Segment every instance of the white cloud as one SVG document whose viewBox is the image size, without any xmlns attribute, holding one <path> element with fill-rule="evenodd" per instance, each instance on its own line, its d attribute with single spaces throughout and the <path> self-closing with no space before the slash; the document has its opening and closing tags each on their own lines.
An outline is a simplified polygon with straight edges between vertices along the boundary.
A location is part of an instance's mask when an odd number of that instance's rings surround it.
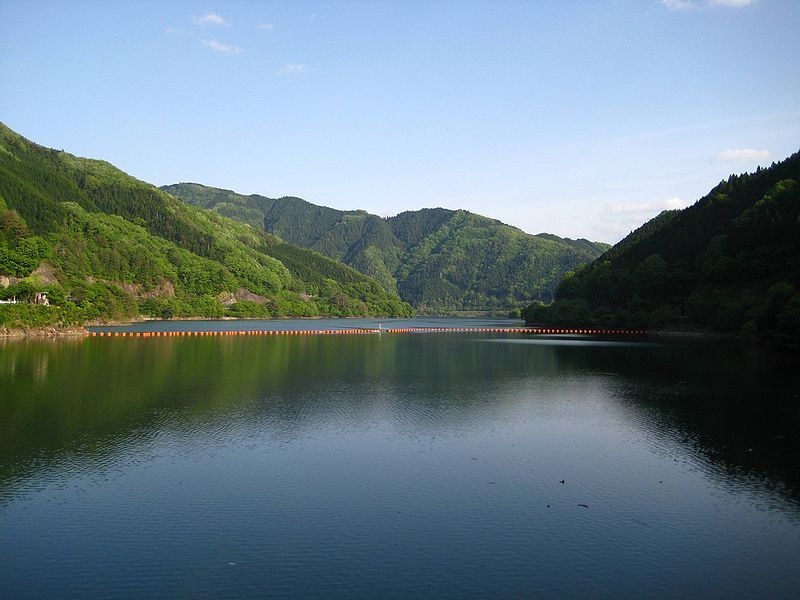
<svg viewBox="0 0 800 600">
<path fill-rule="evenodd" d="M 753 4 L 757 0 L 707 0 L 708 4 L 713 5 L 732 7 L 736 7 L 735 8 L 747 6 Z"/>
<path fill-rule="evenodd" d="M 273 25 L 269 23 L 265 23 L 261 24 L 258 24 L 256 27 L 259 29 L 271 31 L 273 30 Z"/>
<path fill-rule="evenodd" d="M 674 210 L 686 208 L 687 204 L 683 200 L 678 197 L 673 197 L 667 199 L 663 201 L 662 205 L 664 210 Z"/>
<path fill-rule="evenodd" d="M 770 155 L 769 151 L 765 150 L 759 150 L 747 148 L 742 149 L 726 150 L 721 152 L 718 156 L 722 160 L 738 162 L 744 162 L 768 159 Z"/>
<path fill-rule="evenodd" d="M 216 52 L 227 54 L 236 54 L 244 51 L 239 47 L 234 45 L 230 45 L 219 42 L 215 40 L 203 40 L 202 42 L 204 46 Z"/>
<path fill-rule="evenodd" d="M 310 69 L 304 64 L 286 64 L 280 69 L 275 74 L 281 76 L 288 75 L 296 75 L 304 73 Z"/>
<path fill-rule="evenodd" d="M 654 215 L 659 213 L 663 210 L 667 210 L 680 209 L 686 207 L 686 203 L 677 197 L 672 197 L 661 201 L 655 202 L 629 203 L 609 203 L 605 205 L 604 212 L 610 215 L 643 215 L 650 214 Z"/>
<path fill-rule="evenodd" d="M 606 213 L 615 215 L 620 214 L 636 214 L 650 211 L 650 203 L 609 203 L 605 205 L 604 209 Z"/>
<path fill-rule="evenodd" d="M 687 10 L 695 7 L 694 3 L 690 0 L 660 0 L 661 4 L 671 11 L 682 10 Z"/>
<path fill-rule="evenodd" d="M 698 0 L 660 0 L 661 4 L 671 11 L 690 10 L 698 7 Z M 757 0 L 705 0 L 705 4 L 711 6 L 718 6 L 740 8 L 754 4 Z"/>
<path fill-rule="evenodd" d="M 614 202 L 606 203 L 602 208 L 593 227 L 603 239 L 617 241 L 649 220 L 665 210 L 672 210 L 685 208 L 687 204 L 681 199 L 676 196 L 659 201 L 643 202 Z"/>
<path fill-rule="evenodd" d="M 192 20 L 195 25 L 199 25 L 206 26 L 204 25 L 219 26 L 230 26 L 231 24 L 218 14 L 214 13 L 207 13 L 199 17 L 193 15 Z"/>
</svg>

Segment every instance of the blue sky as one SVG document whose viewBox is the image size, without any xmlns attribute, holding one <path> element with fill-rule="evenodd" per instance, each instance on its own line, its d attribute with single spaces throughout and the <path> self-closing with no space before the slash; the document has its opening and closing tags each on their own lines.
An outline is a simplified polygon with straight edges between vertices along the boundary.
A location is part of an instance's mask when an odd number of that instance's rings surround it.
<svg viewBox="0 0 800 600">
<path fill-rule="evenodd" d="M 157 184 L 190 181 L 268 196 L 296 195 L 318 204 L 345 209 L 361 208 L 383 215 L 430 206 L 469 209 L 528 230 L 614 242 L 663 209 L 691 204 L 727 175 L 770 164 L 800 150 L 800 3 L 796 0 L 640 0 L 579 1 L 231 2 L 51 2 L 4 0 L 0 5 L 0 121 L 40 144 L 109 161 L 138 178 Z"/>
</svg>

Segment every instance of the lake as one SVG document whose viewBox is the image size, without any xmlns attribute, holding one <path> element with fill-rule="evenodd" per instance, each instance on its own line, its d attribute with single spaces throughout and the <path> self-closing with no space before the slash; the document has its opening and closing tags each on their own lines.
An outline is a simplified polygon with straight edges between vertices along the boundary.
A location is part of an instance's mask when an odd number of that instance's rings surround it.
<svg viewBox="0 0 800 600">
<path fill-rule="evenodd" d="M 741 347 L 620 337 L 540 336 L 468 332 L 371 334 L 354 336 L 100 337 L 0 341 L 0 593 L 4 598 L 101 597 L 153 598 L 240 597 L 743 597 L 796 598 L 800 593 L 800 404 L 798 376 Z M 126 329 L 142 331 L 208 328 L 349 328 L 376 325 L 373 320 L 313 321 L 147 322 Z M 504 326 L 519 323 L 468 319 L 384 321 L 383 326 Z"/>
</svg>

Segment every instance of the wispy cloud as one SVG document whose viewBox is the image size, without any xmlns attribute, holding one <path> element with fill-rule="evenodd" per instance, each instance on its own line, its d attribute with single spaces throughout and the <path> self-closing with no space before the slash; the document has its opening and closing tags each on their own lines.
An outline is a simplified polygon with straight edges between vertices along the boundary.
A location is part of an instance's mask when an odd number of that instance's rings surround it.
<svg viewBox="0 0 800 600">
<path fill-rule="evenodd" d="M 748 148 L 743 148 L 739 149 L 726 150 L 719 153 L 718 158 L 726 161 L 741 162 L 747 162 L 757 160 L 768 159 L 771 153 L 767 150 L 760 150 Z"/>
<path fill-rule="evenodd" d="M 256 28 L 263 30 L 272 31 L 274 27 L 273 28 L 273 24 L 269 23 L 264 23 L 256 25 Z"/>
<path fill-rule="evenodd" d="M 672 0 L 660 0 L 660 3 L 668 9 L 672 11 L 690 10 L 703 5 L 714 6 L 719 6 L 737 8 L 748 6 L 755 3 L 757 0 Z"/>
<path fill-rule="evenodd" d="M 229 26 L 232 24 L 225 20 L 221 15 L 214 13 L 206 13 L 201 16 L 193 16 L 192 21 L 195 25 L 208 26 Z"/>
<path fill-rule="evenodd" d="M 660 3 L 668 9 L 672 11 L 683 10 L 688 10 L 693 8 L 696 6 L 692 0 L 660 0 Z"/>
<path fill-rule="evenodd" d="M 286 64 L 280 69 L 275 74 L 281 76 L 285 76 L 298 75 L 307 72 L 309 69 L 307 65 L 303 64 Z"/>
<path fill-rule="evenodd" d="M 733 7 L 742 7 L 754 4 L 757 0 L 707 0 L 708 4 L 715 5 Z"/>
<path fill-rule="evenodd" d="M 659 201 L 641 202 L 611 202 L 604 204 L 593 227 L 603 239 L 617 241 L 663 211 L 686 208 L 687 204 L 681 199 L 676 196 Z"/>
<path fill-rule="evenodd" d="M 659 213 L 664 210 L 671 210 L 685 208 L 687 204 L 677 197 L 673 197 L 661 201 L 655 202 L 629 203 L 607 203 L 604 208 L 604 212 L 609 215 L 645 215 L 650 214 L 654 215 Z"/>
<path fill-rule="evenodd" d="M 231 45 L 222 43 L 215 40 L 202 40 L 202 42 L 205 47 L 217 52 L 225 54 L 235 54 L 243 52 L 243 49 L 235 45 Z"/>
</svg>

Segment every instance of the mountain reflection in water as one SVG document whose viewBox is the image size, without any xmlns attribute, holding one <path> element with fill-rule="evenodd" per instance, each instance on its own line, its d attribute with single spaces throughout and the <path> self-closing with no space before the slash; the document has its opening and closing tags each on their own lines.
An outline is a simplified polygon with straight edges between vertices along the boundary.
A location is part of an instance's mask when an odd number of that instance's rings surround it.
<svg viewBox="0 0 800 600">
<path fill-rule="evenodd" d="M 800 552 L 800 501 L 797 380 L 735 347 L 481 335 L 393 335 L 367 336 L 99 338 L 10 342 L 0 346 L 0 527 L 5 541 L 0 552 L 0 585 L 17 597 L 72 593 L 132 595 L 429 595 L 502 594 L 616 595 L 667 594 L 792 597 L 800 588 L 800 577 L 793 565 Z"/>
</svg>

